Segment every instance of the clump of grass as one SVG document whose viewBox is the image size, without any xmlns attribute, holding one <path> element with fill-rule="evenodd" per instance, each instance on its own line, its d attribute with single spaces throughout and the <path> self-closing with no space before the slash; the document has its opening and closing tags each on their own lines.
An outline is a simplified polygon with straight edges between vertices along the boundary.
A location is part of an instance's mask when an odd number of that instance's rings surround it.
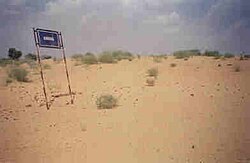
<svg viewBox="0 0 250 163">
<path fill-rule="evenodd" d="M 13 61 L 9 59 L 3 58 L 1 59 L 0 60 L 0 67 L 6 67 L 8 65 L 13 63 Z"/>
<path fill-rule="evenodd" d="M 95 55 L 94 54 L 86 53 L 89 55 L 84 55 L 82 58 L 82 63 L 89 65 L 93 64 L 97 64 L 98 62 L 98 61 Z"/>
<path fill-rule="evenodd" d="M 172 63 L 171 62 L 170 67 L 176 67 L 178 65 L 176 63 Z"/>
<path fill-rule="evenodd" d="M 156 63 L 161 63 L 162 61 L 162 57 L 158 56 L 153 56 L 153 61 Z"/>
<path fill-rule="evenodd" d="M 155 79 L 151 78 L 147 78 L 147 81 L 146 79 L 147 86 L 154 86 L 155 84 Z"/>
<path fill-rule="evenodd" d="M 153 77 L 157 78 L 158 74 L 159 73 L 157 68 L 151 68 L 147 70 L 147 76 L 152 77 Z"/>
<path fill-rule="evenodd" d="M 100 63 L 116 63 L 116 62 L 111 52 L 104 52 L 101 54 L 100 55 L 98 59 Z"/>
<path fill-rule="evenodd" d="M 237 64 L 234 68 L 235 73 L 236 72 L 240 72 L 241 70 L 240 66 L 238 65 Z"/>
<path fill-rule="evenodd" d="M 103 95 L 97 98 L 96 103 L 96 104 L 99 110 L 100 109 L 111 109 L 117 106 L 118 101 L 114 96 L 107 94 L 108 95 Z"/>
<path fill-rule="evenodd" d="M 51 69 L 51 66 L 48 64 L 44 64 L 43 67 L 45 69 Z"/>
<path fill-rule="evenodd" d="M 29 66 L 31 69 L 37 69 L 38 67 L 38 66 L 37 62 L 36 62 L 32 60 L 26 62 Z"/>
<path fill-rule="evenodd" d="M 11 68 L 8 73 L 9 78 L 15 79 L 16 80 L 20 82 L 28 82 L 28 77 L 27 79 L 28 73 L 29 72 L 25 69 L 20 67 L 13 67 L 15 68 Z"/>
<path fill-rule="evenodd" d="M 125 51 L 118 50 L 111 52 L 107 52 L 110 53 L 111 53 L 114 59 L 118 61 L 125 60 L 127 60 L 132 61 L 134 58 L 133 54 L 129 52 Z"/>
</svg>

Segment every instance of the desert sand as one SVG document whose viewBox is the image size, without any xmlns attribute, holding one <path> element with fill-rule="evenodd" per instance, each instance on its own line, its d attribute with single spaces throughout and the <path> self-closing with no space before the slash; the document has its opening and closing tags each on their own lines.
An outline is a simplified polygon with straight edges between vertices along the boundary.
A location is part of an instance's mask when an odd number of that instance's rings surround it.
<svg viewBox="0 0 250 163">
<path fill-rule="evenodd" d="M 39 73 L 30 69 L 29 78 L 32 82 L 24 83 L 13 82 L 7 86 L 0 84 L 0 163 L 7 163 L 129 163 L 244 163 L 250 162 L 250 80 L 250 60 L 240 61 L 234 58 L 222 60 L 217 60 L 207 57 L 193 57 L 186 61 L 169 57 L 160 63 L 155 63 L 151 57 L 144 57 L 131 61 L 123 60 L 116 64 L 102 64 L 86 66 L 75 66 L 73 61 L 68 60 L 68 64 L 74 98 L 74 104 L 70 104 L 70 98 L 68 94 L 67 83 L 63 63 L 55 63 L 51 60 L 42 62 L 51 65 L 51 69 L 44 70 L 47 90 L 51 106 L 50 110 L 46 109 Z M 103 94 L 111 94 L 118 98 L 118 106 L 113 109 L 105 110 L 97 109 L 95 102 L 97 97 Z M 153 67 L 157 67 L 159 71 L 155 86 L 150 87 L 146 85 L 146 71 Z M 5 68 L 0 68 L 0 83 L 4 83 L 6 75 Z M 236 73 L 233 66 L 240 65 L 241 71 Z M 176 63 L 176 67 L 171 67 L 170 63 Z"/>
</svg>

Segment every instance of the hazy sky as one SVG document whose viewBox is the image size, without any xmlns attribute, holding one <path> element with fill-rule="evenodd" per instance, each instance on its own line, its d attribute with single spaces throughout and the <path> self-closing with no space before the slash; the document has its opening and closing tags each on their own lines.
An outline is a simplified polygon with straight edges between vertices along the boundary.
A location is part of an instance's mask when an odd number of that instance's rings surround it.
<svg viewBox="0 0 250 163">
<path fill-rule="evenodd" d="M 239 52 L 241 51 L 250 52 L 250 0 L 0 0 L 0 56 L 6 56 L 9 47 L 15 47 L 21 50 L 25 53 L 35 51 L 32 27 L 37 27 L 53 29 L 63 31 L 65 46 L 68 54 L 91 51 L 96 52 L 107 50 L 119 49 L 139 53 L 168 53 L 176 50 L 191 49 L 202 49 L 219 50 L 225 52 Z"/>
</svg>

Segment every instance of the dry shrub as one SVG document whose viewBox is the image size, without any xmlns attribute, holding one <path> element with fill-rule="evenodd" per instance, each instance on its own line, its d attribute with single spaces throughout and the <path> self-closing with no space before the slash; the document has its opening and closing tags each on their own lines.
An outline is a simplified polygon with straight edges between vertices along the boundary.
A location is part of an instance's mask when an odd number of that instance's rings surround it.
<svg viewBox="0 0 250 163">
<path fill-rule="evenodd" d="M 112 54 L 113 53 L 107 52 L 102 52 L 104 53 L 100 54 L 98 59 L 100 63 L 116 63 L 116 62 Z"/>
<path fill-rule="evenodd" d="M 98 63 L 98 61 L 95 55 L 91 54 L 89 55 L 87 55 L 83 56 L 82 61 L 84 64 L 89 64 L 87 65 L 96 64 Z"/>
<path fill-rule="evenodd" d="M 159 73 L 157 68 L 151 68 L 147 70 L 147 76 L 152 77 L 153 77 L 157 78 L 158 74 Z"/>
<path fill-rule="evenodd" d="M 176 67 L 178 65 L 176 63 L 172 63 L 171 62 L 170 67 Z"/>
<path fill-rule="evenodd" d="M 103 95 L 97 98 L 96 103 L 96 104 L 99 110 L 100 109 L 111 109 L 117 106 L 118 101 L 114 96 L 107 94 L 108 95 Z"/>
<path fill-rule="evenodd" d="M 162 57 L 156 56 L 154 56 L 153 59 L 154 62 L 157 63 L 161 63 L 162 61 Z"/>
<path fill-rule="evenodd" d="M 28 82 L 28 77 L 27 79 L 28 73 L 29 72 L 25 69 L 20 67 L 12 67 L 8 72 L 9 79 L 10 78 L 14 79 L 20 82 Z"/>
</svg>

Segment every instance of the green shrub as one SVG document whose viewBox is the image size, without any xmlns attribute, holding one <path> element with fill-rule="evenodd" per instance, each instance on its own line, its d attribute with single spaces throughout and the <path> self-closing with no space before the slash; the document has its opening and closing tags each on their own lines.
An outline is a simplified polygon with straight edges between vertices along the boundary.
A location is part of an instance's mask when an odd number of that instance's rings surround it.
<svg viewBox="0 0 250 163">
<path fill-rule="evenodd" d="M 118 100 L 114 97 L 111 95 L 103 95 L 99 97 L 98 97 L 96 101 L 97 108 L 100 109 L 111 109 L 117 106 Z"/>
<path fill-rule="evenodd" d="M 27 70 L 20 67 L 13 67 L 15 68 L 11 68 L 8 73 L 8 76 L 13 79 L 14 79 L 20 82 L 27 82 L 28 80 L 27 75 L 28 77 L 28 72 Z"/>
<path fill-rule="evenodd" d="M 116 62 L 111 52 L 103 52 L 103 53 L 99 55 L 98 61 L 101 63 L 116 63 Z"/>
<path fill-rule="evenodd" d="M 147 76 L 152 77 L 153 77 L 157 78 L 158 74 L 158 69 L 156 68 L 151 68 L 147 70 Z"/>
<path fill-rule="evenodd" d="M 32 60 L 36 61 L 37 60 L 37 56 L 34 54 L 28 53 L 30 54 L 25 55 L 24 58 L 28 60 Z"/>
<path fill-rule="evenodd" d="M 132 53 L 125 51 L 117 50 L 119 51 L 116 51 L 110 52 L 115 60 L 119 61 L 123 60 L 127 60 L 132 61 L 134 59 L 134 55 L 133 57 Z"/>
<path fill-rule="evenodd" d="M 90 65 L 91 64 L 97 64 L 98 62 L 98 61 L 95 55 L 90 53 L 86 53 L 82 58 L 82 63 Z"/>
</svg>

